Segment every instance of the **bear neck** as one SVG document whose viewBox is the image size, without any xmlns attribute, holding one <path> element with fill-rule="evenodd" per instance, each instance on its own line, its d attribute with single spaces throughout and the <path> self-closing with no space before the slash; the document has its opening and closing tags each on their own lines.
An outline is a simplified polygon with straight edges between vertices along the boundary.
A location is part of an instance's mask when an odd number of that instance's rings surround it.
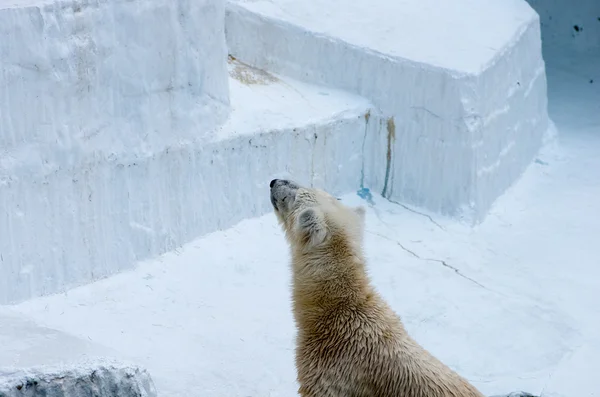
<svg viewBox="0 0 600 397">
<path fill-rule="evenodd" d="M 308 252 L 299 249 L 292 251 L 293 275 L 293 296 L 295 316 L 299 326 L 306 329 L 320 324 L 330 313 L 345 309 L 352 310 L 365 304 L 372 292 L 365 268 L 365 261 L 359 246 L 343 238 L 333 238 L 322 246 Z"/>
</svg>

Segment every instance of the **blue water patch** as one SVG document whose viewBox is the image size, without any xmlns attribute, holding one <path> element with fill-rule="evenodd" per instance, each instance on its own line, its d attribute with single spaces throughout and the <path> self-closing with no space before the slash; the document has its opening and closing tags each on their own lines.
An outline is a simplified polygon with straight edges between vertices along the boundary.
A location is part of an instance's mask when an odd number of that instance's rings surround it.
<svg viewBox="0 0 600 397">
<path fill-rule="evenodd" d="M 368 202 L 369 204 L 374 205 L 375 205 L 372 194 L 371 195 L 370 189 L 366 188 L 363 187 L 357 191 L 357 195 L 361 198 Z"/>
<path fill-rule="evenodd" d="M 548 163 L 543 161 L 538 158 L 536 158 L 534 162 L 541 165 L 548 165 Z"/>
</svg>

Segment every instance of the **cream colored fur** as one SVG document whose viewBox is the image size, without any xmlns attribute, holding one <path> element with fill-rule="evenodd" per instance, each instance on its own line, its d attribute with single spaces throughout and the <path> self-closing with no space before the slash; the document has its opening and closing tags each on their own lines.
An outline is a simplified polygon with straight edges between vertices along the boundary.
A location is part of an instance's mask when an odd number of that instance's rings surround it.
<svg viewBox="0 0 600 397">
<path fill-rule="evenodd" d="M 301 187 L 291 181 L 275 180 L 271 183 L 271 200 L 291 248 L 293 277 L 293 310 L 298 331 L 296 357 L 299 393 L 303 397 L 483 397 L 480 393 L 464 379 L 431 355 L 408 335 L 400 319 L 372 287 L 366 272 L 362 244 L 365 211 L 361 208 L 350 208 L 323 191 Z"/>
</svg>

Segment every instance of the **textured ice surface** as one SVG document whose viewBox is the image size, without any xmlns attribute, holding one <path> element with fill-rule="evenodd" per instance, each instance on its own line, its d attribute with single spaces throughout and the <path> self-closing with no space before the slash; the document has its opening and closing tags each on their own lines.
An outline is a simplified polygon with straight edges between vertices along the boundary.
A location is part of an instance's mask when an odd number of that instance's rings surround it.
<svg viewBox="0 0 600 397">
<path fill-rule="evenodd" d="M 119 354 L 109 348 L 91 341 L 89 337 L 81 338 L 53 329 L 41 326 L 19 314 L 9 310 L 0 308 L 0 397 L 27 396 L 73 397 L 88 396 L 151 397 L 156 395 L 152 380 L 147 372 L 134 365 L 121 362 L 109 357 L 114 357 Z"/>
<path fill-rule="evenodd" d="M 58 168 L 50 170 L 38 166 L 32 174 L 23 170 L 24 161 L 11 162 L 11 156 L 0 157 L 0 208 L 6 215 L 0 225 L 0 251 L 0 303 L 20 301 L 30 297 L 59 291 L 68 286 L 96 279 L 132 267 L 136 261 L 169 251 L 200 235 L 230 226 L 246 218 L 263 214 L 270 208 L 268 198 L 260 193 L 273 176 L 293 174 L 302 180 L 341 193 L 355 190 L 361 184 L 366 135 L 370 143 L 379 140 L 382 123 L 367 100 L 346 93 L 278 78 L 233 62 L 229 64 L 232 116 L 213 132 L 212 139 L 179 140 L 154 149 L 145 156 L 136 157 L 132 151 L 111 157 L 102 152 L 75 168 Z"/>
<path fill-rule="evenodd" d="M 80 397 L 84 396 L 105 397 L 157 397 L 156 391 L 151 378 L 147 372 L 136 367 L 110 362 L 78 362 L 73 364 L 54 367 L 41 367 L 24 370 L 13 370 L 0 368 L 0 397 L 32 397 L 36 396 L 55 397 Z"/>
<path fill-rule="evenodd" d="M 360 94 L 373 101 L 387 117 L 393 117 L 387 144 L 374 154 L 373 168 L 365 169 L 367 185 L 388 197 L 407 202 L 438 212 L 477 221 L 484 217 L 493 201 L 515 181 L 539 149 L 548 126 L 545 71 L 541 53 L 539 22 L 537 14 L 523 0 L 466 0 L 444 3 L 432 0 L 387 1 L 360 0 L 350 3 L 339 0 L 314 0 L 298 2 L 290 0 L 259 1 L 231 1 L 227 4 L 226 33 L 230 52 L 252 65 L 312 82 L 336 87 Z"/>
</svg>

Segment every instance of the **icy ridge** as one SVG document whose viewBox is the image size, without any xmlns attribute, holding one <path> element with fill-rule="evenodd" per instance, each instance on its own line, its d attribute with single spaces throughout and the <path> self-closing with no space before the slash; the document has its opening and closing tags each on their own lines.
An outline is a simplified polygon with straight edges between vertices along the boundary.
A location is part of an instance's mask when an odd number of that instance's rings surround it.
<svg viewBox="0 0 600 397">
<path fill-rule="evenodd" d="M 19 397 L 43 395 L 49 397 L 78 397 L 88 395 L 99 397 L 157 397 L 156 389 L 150 376 L 146 370 L 130 364 L 126 364 L 110 359 L 98 359 L 91 361 L 83 361 L 60 365 L 48 366 L 42 366 L 24 369 L 0 368 L 0 397 Z"/>
</svg>

